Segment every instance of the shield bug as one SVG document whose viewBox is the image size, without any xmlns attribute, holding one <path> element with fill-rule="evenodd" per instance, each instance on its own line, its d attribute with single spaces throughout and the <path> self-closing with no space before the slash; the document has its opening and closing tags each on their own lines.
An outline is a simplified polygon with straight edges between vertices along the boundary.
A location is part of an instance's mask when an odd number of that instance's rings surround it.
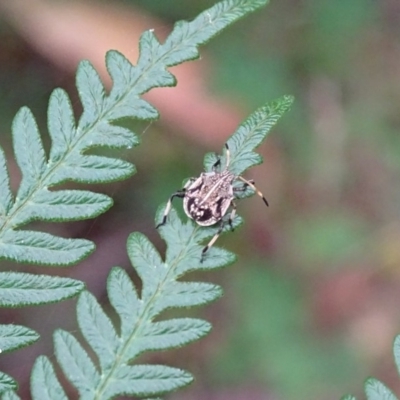
<svg viewBox="0 0 400 400">
<path fill-rule="evenodd" d="M 211 172 L 202 172 L 198 178 L 190 178 L 184 187 L 171 196 L 164 212 L 162 221 L 156 227 L 156 229 L 165 224 L 172 205 L 172 200 L 176 197 L 183 198 L 183 208 L 188 217 L 194 220 L 199 226 L 209 226 L 220 223 L 218 231 L 202 251 L 201 258 L 201 262 L 203 262 L 205 254 L 216 241 L 221 233 L 226 223 L 223 218 L 231 207 L 231 211 L 227 222 L 233 232 L 233 227 L 232 222 L 236 213 L 236 205 L 234 201 L 237 197 L 237 192 L 243 192 L 249 187 L 255 191 L 263 200 L 268 207 L 268 202 L 260 191 L 257 189 L 252 180 L 247 180 L 240 175 L 236 175 L 229 171 L 230 155 L 229 147 L 225 143 L 226 153 L 226 165 L 222 171 L 220 167 L 221 163 L 220 158 L 213 164 Z M 242 181 L 242 186 L 234 186 L 235 181 Z"/>
</svg>

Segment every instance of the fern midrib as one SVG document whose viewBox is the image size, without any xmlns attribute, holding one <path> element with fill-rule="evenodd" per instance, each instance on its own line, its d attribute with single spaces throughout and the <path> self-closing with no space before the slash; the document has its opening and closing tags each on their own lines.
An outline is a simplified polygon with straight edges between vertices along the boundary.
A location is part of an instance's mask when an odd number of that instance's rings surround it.
<svg viewBox="0 0 400 400">
<path fill-rule="evenodd" d="M 107 388 L 109 379 L 110 381 L 114 374 L 118 370 L 122 363 L 127 365 L 125 355 L 134 340 L 136 340 L 137 334 L 141 329 L 143 321 L 150 321 L 155 318 L 158 314 L 152 315 L 148 315 L 151 309 L 159 295 L 164 285 L 169 281 L 172 274 L 187 250 L 190 246 L 190 243 L 200 226 L 195 226 L 192 233 L 188 238 L 187 245 L 183 247 L 179 254 L 175 258 L 166 274 L 164 279 L 160 283 L 144 307 L 140 316 L 138 316 L 137 321 L 134 326 L 131 334 L 121 348 L 119 352 L 116 353 L 115 358 L 116 361 L 113 365 L 109 372 L 105 375 L 96 392 L 93 400 L 102 400 L 102 394 Z"/>
</svg>

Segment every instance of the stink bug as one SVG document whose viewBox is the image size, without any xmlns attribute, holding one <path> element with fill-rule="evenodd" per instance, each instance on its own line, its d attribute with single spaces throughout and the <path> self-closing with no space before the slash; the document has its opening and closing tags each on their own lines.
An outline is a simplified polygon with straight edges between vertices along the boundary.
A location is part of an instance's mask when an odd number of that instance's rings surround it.
<svg viewBox="0 0 400 400">
<path fill-rule="evenodd" d="M 213 164 L 211 172 L 202 172 L 198 178 L 190 178 L 184 187 L 172 195 L 167 204 L 163 217 L 162 222 L 157 225 L 156 229 L 165 224 L 172 205 L 172 200 L 176 197 L 183 198 L 183 207 L 186 214 L 200 226 L 209 226 L 219 223 L 220 225 L 218 231 L 202 251 L 201 258 L 201 262 L 203 262 L 205 254 L 211 246 L 215 243 L 222 231 L 226 223 L 223 219 L 229 208 L 232 209 L 228 219 L 228 223 L 233 232 L 233 219 L 236 213 L 236 206 L 234 202 L 237 192 L 244 192 L 248 186 L 255 191 L 263 200 L 268 207 L 268 202 L 260 191 L 257 189 L 252 180 L 247 180 L 240 175 L 236 175 L 229 171 L 230 155 L 229 147 L 225 143 L 226 153 L 226 165 L 223 170 L 218 171 L 221 163 L 220 158 Z M 238 187 L 233 185 L 236 180 L 242 181 L 243 185 Z"/>
</svg>

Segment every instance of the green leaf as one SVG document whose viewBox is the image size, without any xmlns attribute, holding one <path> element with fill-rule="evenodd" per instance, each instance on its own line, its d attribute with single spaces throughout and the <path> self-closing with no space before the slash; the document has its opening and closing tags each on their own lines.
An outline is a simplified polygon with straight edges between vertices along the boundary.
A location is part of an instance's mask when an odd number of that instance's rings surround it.
<svg viewBox="0 0 400 400">
<path fill-rule="evenodd" d="M 103 156 L 87 155 L 76 155 L 65 162 L 63 169 L 61 169 L 54 174 L 53 179 L 54 183 L 59 183 L 70 180 L 83 183 L 103 183 L 116 181 L 128 178 L 129 177 L 134 174 L 135 170 L 134 166 L 128 162 Z"/>
<path fill-rule="evenodd" d="M 82 155 L 83 150 L 94 146 L 89 136 L 96 136 L 95 132 L 87 137 L 75 129 L 73 113 L 69 99 L 65 92 L 58 88 L 51 96 L 48 113 L 49 131 L 53 140 L 50 155 L 50 161 L 46 163 L 46 157 L 36 123 L 32 114 L 27 108 L 22 108 L 14 119 L 13 128 L 14 148 L 17 161 L 22 173 L 22 180 L 15 203 L 11 205 L 12 200 L 3 152 L 0 156 L 0 171 L 4 177 L 0 182 L 2 193 L 0 210 L 3 212 L 0 220 L 0 258 L 23 262 L 53 265 L 69 265 L 88 255 L 95 248 L 91 242 L 78 239 L 65 239 L 39 232 L 18 231 L 14 229 L 35 219 L 47 221 L 65 221 L 92 218 L 107 210 L 112 204 L 110 197 L 85 191 L 74 190 L 53 192 L 47 188 L 68 180 L 87 183 L 112 181 L 125 178 L 133 174 L 135 168 L 129 163 L 121 160 L 92 155 Z M 109 146 L 133 145 L 138 142 L 126 129 L 115 127 L 109 131 L 114 134 Z M 89 108 L 94 105 L 87 99 L 95 100 L 91 95 L 101 95 L 92 87 L 85 87 L 89 93 L 80 92 Z M 103 136 L 96 141 L 96 145 L 108 145 L 104 129 L 111 126 L 106 120 L 101 124 Z M 116 139 L 115 135 L 124 133 L 124 139 Z"/>
<path fill-rule="evenodd" d="M 189 23 L 184 21 L 178 22 L 175 26 L 174 30 L 166 40 L 165 47 L 172 49 L 166 56 L 169 65 L 177 65 L 183 57 L 187 60 L 198 58 L 199 54 L 195 46 L 206 42 L 234 21 L 255 10 L 267 4 L 267 0 L 250 1 L 236 0 L 225 1 L 220 2 L 199 15 L 196 19 Z M 182 42 L 186 46 L 177 47 L 175 42 Z"/>
<path fill-rule="evenodd" d="M 121 338 L 126 339 L 129 335 L 131 328 L 134 324 L 142 310 L 143 301 L 139 299 L 135 288 L 128 275 L 122 268 L 114 267 L 110 273 L 107 282 L 107 289 L 110 301 L 115 310 L 120 315 L 121 331 Z"/>
<path fill-rule="evenodd" d="M 48 128 L 52 143 L 50 153 L 49 162 L 54 164 L 62 162 L 63 158 L 67 155 L 70 148 L 73 147 L 77 139 L 77 133 L 75 125 L 75 120 L 71 103 L 67 93 L 61 89 L 55 89 L 50 97 L 48 111 Z"/>
<path fill-rule="evenodd" d="M 110 320 L 96 300 L 94 296 L 88 292 L 82 292 L 79 298 L 77 306 L 77 312 L 78 322 L 83 335 L 87 341 L 92 347 L 99 359 L 101 367 L 104 370 L 108 369 L 115 359 L 120 343 L 118 339 L 117 334 Z"/>
<path fill-rule="evenodd" d="M 13 197 L 10 188 L 9 176 L 7 170 L 5 156 L 3 151 L 0 147 L 0 228 L 2 225 L 5 217 L 9 211 L 12 206 L 13 201 Z"/>
<path fill-rule="evenodd" d="M 141 352 L 150 351 L 161 350 L 180 347 L 193 341 L 197 340 L 206 335 L 211 331 L 211 324 L 204 320 L 189 318 L 179 318 L 156 322 L 148 322 L 140 331 L 135 348 L 132 348 L 133 353 L 128 353 L 127 358 L 128 361 L 139 355 Z"/>
<path fill-rule="evenodd" d="M 171 308 L 190 307 L 207 304 L 221 297 L 223 293 L 222 288 L 218 285 L 201 282 L 182 282 L 177 281 L 166 283 L 163 295 L 163 301 L 157 302 L 156 306 L 153 307 L 153 313 L 158 314 L 167 309 Z"/>
<path fill-rule="evenodd" d="M 95 398 L 95 389 L 100 381 L 100 377 L 92 361 L 86 352 L 73 335 L 61 330 L 59 330 L 54 333 L 54 344 L 56 351 L 56 357 L 64 373 L 68 379 L 77 389 L 82 398 Z"/>
<path fill-rule="evenodd" d="M 33 231 L 15 231 L 7 230 L 0 241 L 0 258 L 27 263 L 41 263 L 45 265 L 62 266 L 70 265 L 84 258 L 93 251 L 95 247 L 93 243 L 87 240 L 81 239 L 66 239 L 54 236 L 46 233 Z"/>
<path fill-rule="evenodd" d="M 146 301 L 150 298 L 168 271 L 166 267 L 163 263 L 161 257 L 152 244 L 143 234 L 137 232 L 130 235 L 128 239 L 128 245 L 127 245 L 129 257 L 143 283 L 142 295 L 142 299 Z"/>
<path fill-rule="evenodd" d="M 0 394 L 2 394 L 8 391 L 15 390 L 16 390 L 18 386 L 14 379 L 13 379 L 8 375 L 0 371 Z"/>
<path fill-rule="evenodd" d="M 348 395 L 344 396 L 340 399 L 343 400 L 355 400 L 357 399 L 353 396 L 351 395 Z"/>
<path fill-rule="evenodd" d="M 94 121 L 98 120 L 103 116 L 105 100 L 105 90 L 98 74 L 90 62 L 86 61 L 82 61 L 78 68 L 76 79 L 77 88 L 84 110 L 79 123 L 79 127 L 82 129 L 88 128 Z"/>
<path fill-rule="evenodd" d="M 157 110 L 147 102 L 139 97 L 140 89 L 136 87 L 133 91 L 126 92 L 126 88 L 130 86 L 139 78 L 138 74 L 139 70 L 135 67 L 120 53 L 116 51 L 109 51 L 106 58 L 107 66 L 114 83 L 109 100 L 118 102 L 117 106 L 112 108 L 108 114 L 109 119 L 117 120 L 126 117 L 126 115 L 133 115 L 139 119 L 152 120 L 157 119 L 159 115 Z M 165 83 L 165 79 L 171 79 L 164 76 L 158 77 L 158 83 L 154 82 L 155 86 L 171 86 Z M 117 96 L 120 92 L 125 92 L 125 96 Z M 167 76 L 172 77 L 171 73 L 166 72 Z M 148 61 L 151 62 L 151 57 Z M 142 47 L 140 52 L 142 53 Z"/>
<path fill-rule="evenodd" d="M 108 399 L 118 395 L 122 395 L 149 396 L 169 392 L 187 385 L 193 381 L 193 377 L 188 373 L 180 369 L 168 367 L 160 365 L 136 365 L 134 366 L 125 366 L 118 369 L 113 378 L 113 380 L 108 386 L 101 399 Z"/>
<path fill-rule="evenodd" d="M 4 353 L 10 351 L 29 345 L 33 343 L 39 339 L 39 334 L 32 330 L 22 326 L 8 324 L 10 325 L 0 325 L 0 353 Z"/>
<path fill-rule="evenodd" d="M 4 393 L 1 398 L 3 400 L 20 400 L 20 397 L 14 392 L 12 391 L 8 391 Z"/>
<path fill-rule="evenodd" d="M 40 356 L 36 361 L 34 365 L 32 370 L 31 381 L 31 391 L 33 400 L 68 400 L 68 399 L 63 389 L 58 380 L 53 367 L 49 360 L 45 356 Z"/>
<path fill-rule="evenodd" d="M 53 192 L 46 190 L 36 192 L 31 198 L 28 204 L 15 220 L 16 225 L 25 224 L 33 220 L 54 221 L 69 221 L 93 218 L 104 212 L 112 206 L 112 199 L 105 195 L 81 190 L 61 190 Z"/>
<path fill-rule="evenodd" d="M 371 378 L 366 381 L 365 386 L 365 392 L 368 400 L 397 400 L 397 397 L 382 383 L 378 380 L 373 378 Z"/>
<path fill-rule="evenodd" d="M 19 307 L 23 306 L 45 304 L 60 301 L 74 296 L 81 292 L 84 288 L 84 284 L 80 281 L 68 278 L 44 275 L 36 275 L 25 273 L 0 272 L 0 306 L 5 307 Z"/>
<path fill-rule="evenodd" d="M 132 132 L 126 128 L 114 125 L 107 121 L 103 120 L 98 122 L 97 129 L 97 135 L 87 140 L 82 140 L 82 145 L 85 149 L 89 150 L 96 147 L 103 146 L 120 149 L 121 148 L 125 148 L 129 149 L 140 144 L 140 138 L 137 136 L 132 134 Z M 130 166 L 131 170 L 135 172 L 134 166 Z"/>
<path fill-rule="evenodd" d="M 34 190 L 36 182 L 41 179 L 42 175 L 46 168 L 46 158 L 43 146 L 36 122 L 29 108 L 23 107 L 15 116 L 12 129 L 14 146 L 14 150 L 17 162 L 22 174 L 22 178 L 19 190 L 17 196 L 17 202 L 27 197 Z"/>
</svg>

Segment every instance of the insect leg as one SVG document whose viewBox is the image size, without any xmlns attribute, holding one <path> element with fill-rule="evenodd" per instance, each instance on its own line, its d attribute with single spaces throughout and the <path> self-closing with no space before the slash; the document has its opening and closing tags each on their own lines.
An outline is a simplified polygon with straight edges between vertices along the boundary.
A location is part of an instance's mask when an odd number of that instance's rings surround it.
<svg viewBox="0 0 400 400">
<path fill-rule="evenodd" d="M 212 165 L 212 170 L 213 172 L 217 172 L 217 168 L 221 165 L 221 160 L 219 154 L 215 153 L 216 157 L 217 157 L 217 161 Z"/>
<path fill-rule="evenodd" d="M 157 224 L 156 229 L 158 229 L 158 228 L 166 223 L 167 217 L 171 209 L 172 204 L 172 200 L 176 197 L 183 198 L 185 195 L 186 190 L 187 189 L 183 188 L 172 195 L 169 200 L 165 209 L 162 221 L 161 223 Z"/>
<path fill-rule="evenodd" d="M 236 205 L 233 201 L 231 202 L 232 210 L 229 216 L 228 223 L 230 227 L 232 232 L 234 231 L 233 222 L 233 220 L 236 214 Z"/>
<path fill-rule="evenodd" d="M 269 205 L 266 199 L 262 193 L 262 192 L 258 190 L 256 186 L 254 185 L 254 181 L 251 181 L 247 180 L 240 176 L 238 176 L 238 179 L 245 183 L 244 189 L 247 186 L 251 187 L 263 200 L 266 205 L 269 206 Z"/>
<path fill-rule="evenodd" d="M 201 258 L 200 263 L 201 263 L 204 261 L 205 253 L 211 248 L 218 238 L 222 232 L 225 225 L 225 224 L 222 220 L 219 227 L 219 228 L 217 232 L 210 241 L 203 249 L 201 254 Z"/>
</svg>

